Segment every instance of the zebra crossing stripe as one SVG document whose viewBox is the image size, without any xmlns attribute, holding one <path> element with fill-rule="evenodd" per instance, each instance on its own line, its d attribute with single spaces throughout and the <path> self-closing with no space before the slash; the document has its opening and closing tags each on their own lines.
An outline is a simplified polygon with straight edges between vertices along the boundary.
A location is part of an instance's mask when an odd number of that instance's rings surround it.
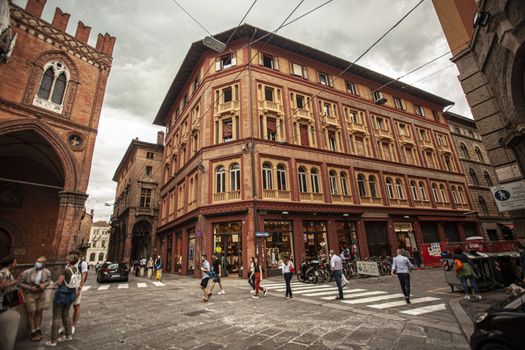
<svg viewBox="0 0 525 350">
<path fill-rule="evenodd" d="M 384 309 L 394 307 L 407 305 L 405 300 L 401 300 L 403 301 L 398 301 L 382 303 L 379 304 L 367 305 L 367 307 L 378 309 Z M 419 298 L 411 299 L 411 304 L 414 304 L 440 300 L 440 298 L 430 297 L 421 297 L 423 298 Z"/>
<path fill-rule="evenodd" d="M 129 288 L 129 285 L 126 283 L 122 283 L 124 284 L 119 284 L 118 287 L 118 289 L 125 289 Z"/>
<path fill-rule="evenodd" d="M 261 285 L 261 286 L 266 289 L 270 289 L 285 288 L 286 286 L 285 284 L 281 283 L 277 284 L 275 284 Z M 291 283 L 291 286 L 308 286 L 308 285 L 298 282 L 294 282 L 296 283 Z"/>
<path fill-rule="evenodd" d="M 325 290 L 334 286 L 327 285 L 321 286 L 323 285 L 320 286 L 315 286 L 297 287 L 293 287 L 292 291 L 318 291 Z M 281 291 L 279 292 L 286 291 L 286 288 L 283 288 L 279 289 L 275 289 L 275 291 Z"/>
<path fill-rule="evenodd" d="M 101 285 L 98 289 L 99 291 L 104 290 L 108 290 L 110 287 L 110 285 Z"/>
<path fill-rule="evenodd" d="M 388 295 L 384 295 L 371 297 L 363 298 L 352 300 L 344 300 L 341 302 L 348 304 L 359 304 L 371 302 L 374 302 L 382 300 L 392 299 L 404 297 L 404 295 L 400 294 L 392 294 Z"/>
<path fill-rule="evenodd" d="M 83 292 L 84 292 L 90 289 L 92 287 L 90 286 L 83 286 L 82 291 Z"/>
<path fill-rule="evenodd" d="M 147 286 L 147 284 L 145 283 L 139 282 L 141 283 L 137 283 L 137 287 L 140 288 L 146 288 Z"/>
<path fill-rule="evenodd" d="M 423 314 L 437 311 L 446 310 L 446 306 L 443 302 L 442 304 L 438 304 L 421 307 L 403 311 L 400 311 L 400 313 L 411 315 L 415 316 Z"/>
<path fill-rule="evenodd" d="M 331 295 L 338 294 L 338 289 L 336 288 L 332 289 L 334 290 L 320 292 L 303 294 L 305 296 L 318 296 Z M 364 289 L 350 289 L 348 290 L 344 290 L 344 293 L 351 293 L 362 292 L 366 290 Z M 294 293 L 296 292 L 292 290 Z"/>
<path fill-rule="evenodd" d="M 165 286 L 165 284 L 161 282 L 155 282 L 157 281 L 151 283 L 155 284 L 154 285 L 158 287 L 159 286 Z"/>
<path fill-rule="evenodd" d="M 370 292 L 365 292 L 361 293 L 351 294 L 344 296 L 347 298 L 355 298 L 363 296 L 369 296 L 381 294 L 387 294 L 387 292 L 383 291 L 372 291 Z M 324 297 L 320 299 L 327 300 L 331 300 L 334 298 L 332 297 Z"/>
</svg>

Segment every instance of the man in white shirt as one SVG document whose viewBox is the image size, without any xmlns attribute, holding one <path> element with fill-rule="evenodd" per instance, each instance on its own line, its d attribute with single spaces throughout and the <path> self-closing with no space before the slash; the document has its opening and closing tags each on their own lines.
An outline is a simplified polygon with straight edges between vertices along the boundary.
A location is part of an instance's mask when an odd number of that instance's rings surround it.
<svg viewBox="0 0 525 350">
<path fill-rule="evenodd" d="M 334 251 L 330 249 L 330 265 L 338 288 L 339 294 L 340 295 L 335 298 L 337 300 L 342 300 L 344 299 L 342 286 L 341 282 L 342 276 L 342 261 L 340 257 L 336 255 Z"/>
<path fill-rule="evenodd" d="M 393 260 L 392 268 L 391 273 L 393 277 L 397 273 L 401 288 L 401 289 L 405 297 L 406 303 L 410 305 L 410 271 L 412 270 L 413 266 L 409 259 L 401 254 L 403 253 L 401 249 L 397 249 L 397 256 Z"/>
</svg>

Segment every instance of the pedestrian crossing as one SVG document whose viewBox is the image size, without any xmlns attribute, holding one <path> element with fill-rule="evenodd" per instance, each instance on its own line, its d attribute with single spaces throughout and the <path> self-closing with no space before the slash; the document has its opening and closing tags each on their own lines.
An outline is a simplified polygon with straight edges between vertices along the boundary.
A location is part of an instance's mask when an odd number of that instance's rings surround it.
<svg viewBox="0 0 525 350">
<path fill-rule="evenodd" d="M 446 305 L 441 298 L 433 297 L 419 297 L 411 298 L 411 304 L 407 304 L 403 295 L 399 293 L 390 293 L 386 291 L 376 290 L 369 290 L 360 288 L 350 289 L 344 288 L 344 299 L 339 302 L 350 305 L 365 306 L 369 308 L 380 310 L 392 310 L 406 315 L 417 316 L 440 311 L 447 310 Z M 292 282 L 291 287 L 294 296 L 314 298 L 322 300 L 333 301 L 338 294 L 338 289 L 333 283 L 312 285 L 299 282 Z M 272 292 L 286 292 L 286 287 L 285 283 L 268 283 L 261 286 Z"/>
<path fill-rule="evenodd" d="M 86 285 L 82 287 L 82 292 L 93 291 L 106 291 L 112 289 L 119 289 L 117 290 L 126 289 L 130 289 L 130 287 L 135 288 L 135 284 L 137 288 L 144 288 L 153 287 L 151 288 L 162 287 L 166 285 L 162 282 L 154 281 L 150 284 L 143 282 L 133 282 L 113 284 L 99 284 L 98 286 Z"/>
</svg>

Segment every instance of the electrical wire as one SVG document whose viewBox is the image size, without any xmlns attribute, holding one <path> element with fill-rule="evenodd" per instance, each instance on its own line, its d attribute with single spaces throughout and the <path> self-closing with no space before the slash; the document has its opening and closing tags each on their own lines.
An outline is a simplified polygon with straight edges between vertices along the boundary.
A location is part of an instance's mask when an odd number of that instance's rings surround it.
<svg viewBox="0 0 525 350">
<path fill-rule="evenodd" d="M 172 0 L 173 4 L 174 3 L 185 13 L 198 25 L 211 36 L 213 37 L 213 36 L 210 31 L 209 31 L 195 18 L 181 5 L 175 0 Z"/>
</svg>

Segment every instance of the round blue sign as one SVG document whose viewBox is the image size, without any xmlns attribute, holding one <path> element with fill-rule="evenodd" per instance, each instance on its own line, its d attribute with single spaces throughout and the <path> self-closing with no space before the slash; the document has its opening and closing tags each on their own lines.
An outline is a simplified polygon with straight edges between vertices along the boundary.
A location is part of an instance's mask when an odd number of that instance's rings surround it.
<svg viewBox="0 0 525 350">
<path fill-rule="evenodd" d="M 509 192 L 505 190 L 499 190 L 495 192 L 494 195 L 495 198 L 500 201 L 505 201 L 509 200 L 511 196 L 510 192 Z"/>
</svg>

